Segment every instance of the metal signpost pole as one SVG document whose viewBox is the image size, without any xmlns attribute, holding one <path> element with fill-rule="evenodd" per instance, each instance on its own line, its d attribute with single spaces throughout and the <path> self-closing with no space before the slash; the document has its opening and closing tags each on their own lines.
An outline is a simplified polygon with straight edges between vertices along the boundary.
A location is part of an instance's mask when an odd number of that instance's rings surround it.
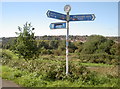
<svg viewBox="0 0 120 89">
<path fill-rule="evenodd" d="M 68 75 L 68 54 L 69 50 L 68 52 L 69 39 L 69 12 L 67 12 L 67 29 L 66 42 L 66 75 Z"/>
<path fill-rule="evenodd" d="M 71 9 L 70 5 L 66 5 L 64 8 L 64 10 L 67 14 L 66 18 L 67 24 L 67 29 L 66 42 L 66 75 L 68 75 L 68 56 L 69 50 L 68 52 L 69 39 L 69 20 L 70 18 L 69 13 Z"/>
</svg>

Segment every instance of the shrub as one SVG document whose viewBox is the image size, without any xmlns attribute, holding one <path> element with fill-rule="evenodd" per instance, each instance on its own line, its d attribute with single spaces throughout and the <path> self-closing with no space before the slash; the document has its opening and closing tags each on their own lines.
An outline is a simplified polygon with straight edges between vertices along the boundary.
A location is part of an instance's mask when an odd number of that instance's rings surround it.
<svg viewBox="0 0 120 89">
<path fill-rule="evenodd" d="M 52 64 L 48 70 L 41 74 L 39 71 L 30 73 L 31 72 L 22 71 L 8 67 L 4 67 L 4 66 L 2 67 L 3 71 L 3 75 L 2 77 L 6 79 L 13 80 L 18 84 L 21 86 L 26 87 L 117 87 L 118 82 L 116 78 L 109 76 L 111 77 L 107 76 L 101 76 L 99 75 L 95 72 L 90 72 L 86 70 L 86 68 L 80 65 L 76 64 L 70 63 L 70 66 L 73 71 L 69 72 L 69 74 L 67 77 L 65 74 L 65 70 L 61 69 L 66 67 L 65 66 L 65 65 L 61 67 L 60 65 L 56 67 L 56 66 Z M 81 70 L 79 70 L 79 65 L 80 67 Z M 60 74 L 57 76 L 55 75 Z M 45 64 L 44 68 L 46 66 Z M 77 65 L 77 67 L 74 66 Z M 61 65 L 63 65 L 62 63 Z M 41 72 L 43 72 L 42 70 Z M 51 71 L 52 70 L 54 71 Z M 56 81 L 53 81 L 54 80 Z"/>
<path fill-rule="evenodd" d="M 46 54 L 50 55 L 48 54 L 53 54 L 52 50 L 42 48 L 44 49 L 40 50 L 40 52 L 42 55 Z"/>
<path fill-rule="evenodd" d="M 78 54 L 79 58 L 80 59 L 84 61 L 82 62 L 88 62 L 88 61 L 92 63 L 105 63 L 103 64 L 107 63 L 105 64 L 111 64 L 110 60 L 111 61 L 113 59 L 117 59 L 117 57 L 113 55 L 111 55 L 104 53 L 98 53 L 94 54 Z M 116 63 L 117 65 L 117 62 Z M 114 62 L 114 64 L 115 64 L 115 63 Z"/>
<path fill-rule="evenodd" d="M 111 62 L 111 64 L 119 65 L 118 59 L 112 59 Z"/>
<path fill-rule="evenodd" d="M 2 58 L 1 63 L 3 64 L 7 64 L 12 60 L 13 56 L 12 54 L 11 56 L 11 53 L 5 50 L 3 50 L 2 53 Z"/>
<path fill-rule="evenodd" d="M 6 59 L 12 59 L 12 54 L 11 56 L 10 52 L 8 52 L 5 50 L 3 50 L 2 53 L 2 57 Z"/>
<path fill-rule="evenodd" d="M 56 64 L 58 65 L 54 64 L 50 65 L 49 68 L 47 68 L 46 72 L 44 72 L 44 75 L 43 73 L 44 77 L 44 79 L 57 80 L 67 80 L 65 79 L 72 81 L 73 81 L 81 77 L 82 76 L 82 78 L 86 78 L 82 75 L 85 75 L 87 76 L 87 74 L 91 73 L 84 67 L 80 65 L 77 65 L 71 62 L 69 64 L 69 72 L 68 76 L 66 76 L 65 71 L 66 66 L 65 63 L 61 64 Z M 44 76 L 45 73 L 46 75 L 45 74 Z"/>
<path fill-rule="evenodd" d="M 54 55 L 60 56 L 62 53 L 62 51 L 61 50 L 54 50 L 53 54 L 54 52 Z"/>
</svg>

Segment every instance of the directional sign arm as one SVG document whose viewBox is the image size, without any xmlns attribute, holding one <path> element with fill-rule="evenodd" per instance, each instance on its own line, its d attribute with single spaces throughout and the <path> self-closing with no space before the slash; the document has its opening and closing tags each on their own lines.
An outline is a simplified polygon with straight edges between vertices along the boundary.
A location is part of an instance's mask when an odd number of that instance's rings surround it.
<svg viewBox="0 0 120 89">
<path fill-rule="evenodd" d="M 82 14 L 78 15 L 70 15 L 70 17 L 69 21 L 94 21 L 96 17 L 95 16 L 94 14 Z M 61 20 L 67 21 L 67 15 L 56 12 L 48 10 L 47 13 L 46 12 L 47 17 Z"/>
<path fill-rule="evenodd" d="M 70 21 L 93 21 L 95 19 L 95 15 L 93 14 L 84 14 L 82 15 L 70 15 Z"/>
<path fill-rule="evenodd" d="M 51 23 L 49 27 L 51 28 L 49 29 L 65 29 L 66 27 L 66 22 L 61 22 L 57 23 Z"/>
<path fill-rule="evenodd" d="M 66 21 L 64 20 L 66 20 L 66 16 L 67 15 L 56 12 L 48 10 L 46 14 L 48 16 L 46 17 L 57 19 Z"/>
</svg>

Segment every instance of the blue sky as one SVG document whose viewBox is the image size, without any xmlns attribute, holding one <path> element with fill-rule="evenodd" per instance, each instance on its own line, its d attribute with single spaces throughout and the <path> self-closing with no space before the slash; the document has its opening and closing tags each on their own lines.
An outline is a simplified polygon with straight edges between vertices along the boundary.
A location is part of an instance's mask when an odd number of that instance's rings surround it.
<svg viewBox="0 0 120 89">
<path fill-rule="evenodd" d="M 118 34 L 118 3 L 116 2 L 2 2 L 2 32 L 0 32 L 0 37 L 11 37 L 16 36 L 15 32 L 18 32 L 18 26 L 23 27 L 23 25 L 27 22 L 31 22 L 32 26 L 35 28 L 35 32 L 34 30 L 36 36 L 47 35 L 66 35 L 66 29 L 61 29 L 51 30 L 49 27 L 50 23 L 59 22 L 63 22 L 63 21 L 50 18 L 49 19 L 46 15 L 47 10 L 50 10 L 58 12 L 65 14 L 64 10 L 64 6 L 67 4 L 71 5 L 72 8 L 70 13 L 71 15 L 80 14 L 95 14 L 96 18 L 94 21 L 78 21 L 70 22 L 70 35 L 89 35 L 96 34 L 106 36 L 117 36 Z"/>
</svg>

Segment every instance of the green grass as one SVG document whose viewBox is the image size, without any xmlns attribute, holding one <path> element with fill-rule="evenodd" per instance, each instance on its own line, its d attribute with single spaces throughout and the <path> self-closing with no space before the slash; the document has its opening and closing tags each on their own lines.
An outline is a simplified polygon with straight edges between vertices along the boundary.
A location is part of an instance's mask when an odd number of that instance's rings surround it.
<svg viewBox="0 0 120 89">
<path fill-rule="evenodd" d="M 53 64 L 53 62 L 56 63 L 60 63 L 64 61 L 65 63 L 65 56 L 61 56 L 47 55 L 43 55 L 41 56 L 36 60 L 41 60 L 42 58 L 42 61 L 46 62 L 44 61 L 48 62 L 52 62 Z M 100 67 L 113 66 L 113 65 L 106 64 L 98 63 L 80 63 L 84 66 L 88 66 L 92 67 L 90 66 Z M 6 53 L 10 56 L 11 56 L 12 59 L 17 60 L 19 59 L 19 57 L 9 50 L 3 49 L 5 50 L 1 50 Z M 76 59 L 72 60 L 68 60 L 71 61 L 75 61 L 73 62 L 78 63 L 81 61 L 76 61 Z M 73 57 L 71 56 L 68 58 L 70 59 Z M 72 54 L 70 55 L 74 55 L 76 54 Z M 53 61 L 51 61 L 51 60 L 52 60 Z"/>
<path fill-rule="evenodd" d="M 11 57 L 11 59 L 12 59 L 16 60 L 20 58 L 11 51 L 6 49 L 4 49 L 3 48 L 2 53 L 5 53 Z"/>
<path fill-rule="evenodd" d="M 83 66 L 94 67 L 109 67 L 114 65 L 112 65 L 100 63 L 79 63 L 83 65 Z"/>
<path fill-rule="evenodd" d="M 60 60 L 58 59 L 61 59 L 61 56 L 54 56 L 54 57 L 50 55 L 41 56 L 38 59 L 29 61 L 30 63 L 30 64 L 25 62 L 26 61 L 22 59 L 18 60 L 17 61 L 18 57 L 15 54 L 8 50 L 5 50 L 3 51 L 12 56 L 11 60 L 8 63 L 3 66 L 0 66 L 0 69 L 2 69 L 2 74 L 0 74 L 0 76 L 4 79 L 6 79 L 11 80 L 15 82 L 21 86 L 26 87 L 116 87 L 117 85 L 117 78 L 113 77 L 105 76 L 100 76 L 96 74 L 91 74 L 86 77 L 87 76 L 84 76 L 85 80 L 81 78 L 80 77 L 76 79 L 76 78 L 74 77 L 78 75 L 76 74 L 75 75 L 71 77 L 75 79 L 73 79 L 67 78 L 62 80 L 58 79 L 53 80 L 48 78 L 48 76 L 52 76 L 53 74 L 57 72 L 60 76 L 62 73 L 60 69 L 62 68 L 60 67 L 65 65 L 65 60 Z M 102 64 L 92 63 L 80 63 L 80 61 L 72 61 L 71 63 L 75 66 L 72 66 L 71 69 L 74 67 L 76 68 L 72 71 L 77 71 L 73 73 L 78 73 L 77 70 L 77 67 L 80 71 L 80 64 L 84 66 L 92 66 L 96 67 L 111 66 L 113 65 Z M 32 63 L 34 64 L 36 68 L 31 67 L 31 62 Z M 66 76 L 63 73 L 62 77 Z M 32 71 L 28 71 L 32 69 L 34 71 L 30 72 Z M 62 59 L 65 57 L 63 56 L 62 56 Z M 70 60 L 69 62 L 69 67 L 70 65 Z M 64 67 L 62 70 L 65 70 Z M 59 70 L 60 73 L 58 73 L 58 70 Z M 28 68 L 29 67 L 31 68 Z M 49 72 L 46 72 L 47 71 Z"/>
<path fill-rule="evenodd" d="M 56 63 L 60 63 L 64 61 L 65 63 L 65 56 L 54 56 L 54 58 L 49 55 L 45 56 L 47 55 L 44 55 L 40 57 L 39 60 L 44 59 L 44 63 L 46 61 L 47 62 L 51 62 L 52 59 L 52 62 Z M 71 61 L 74 63 L 79 63 L 84 66 L 95 67 L 110 67 L 115 65 L 106 64 L 100 63 L 80 63 L 80 61 L 76 61 L 75 59 L 73 60 L 68 60 Z M 71 59 L 71 57 L 68 58 Z"/>
<path fill-rule="evenodd" d="M 2 78 L 5 79 L 11 80 L 23 87 L 118 87 L 117 83 L 118 81 L 118 79 L 116 78 L 109 78 L 105 76 L 101 76 L 97 77 L 91 76 L 91 80 L 87 81 L 86 82 L 80 79 L 77 79 L 73 82 L 67 79 L 68 80 L 54 80 L 56 81 L 48 80 L 44 79 L 42 75 L 38 75 L 38 73 L 36 72 L 31 73 L 26 71 L 19 71 L 21 70 L 11 68 L 7 66 L 2 66 Z M 1 69 L 1 65 L 0 67 Z"/>
</svg>

